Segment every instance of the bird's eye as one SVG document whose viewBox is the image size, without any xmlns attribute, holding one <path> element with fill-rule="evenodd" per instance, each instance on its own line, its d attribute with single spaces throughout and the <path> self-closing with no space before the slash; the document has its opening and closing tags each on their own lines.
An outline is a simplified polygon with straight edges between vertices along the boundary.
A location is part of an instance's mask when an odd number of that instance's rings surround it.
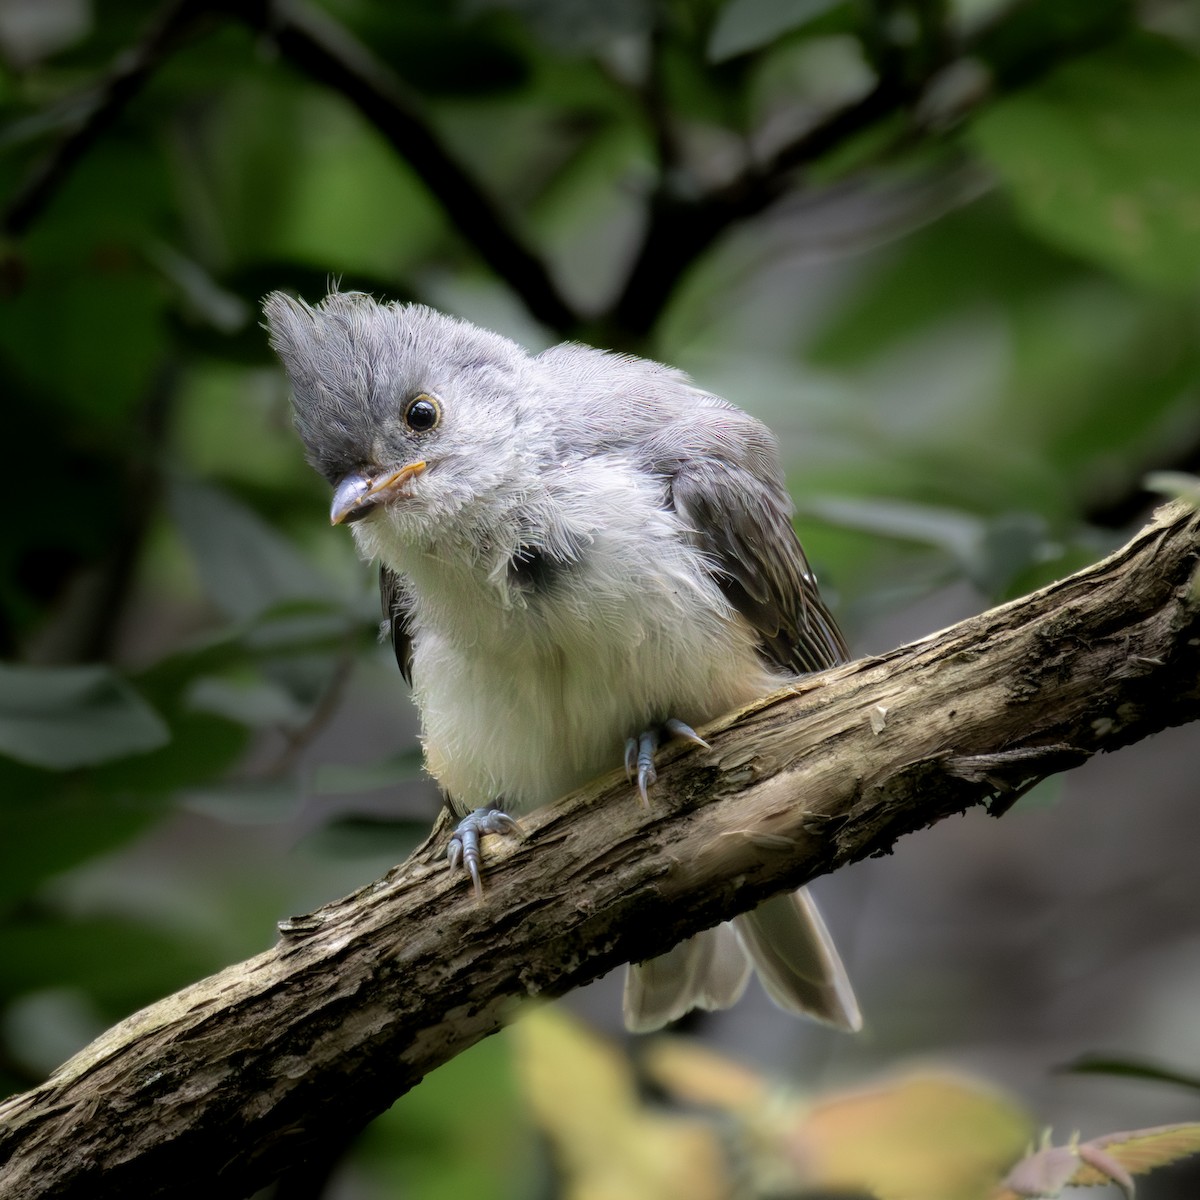
<svg viewBox="0 0 1200 1200">
<path fill-rule="evenodd" d="M 404 410 L 403 418 L 407 426 L 415 432 L 426 432 L 436 427 L 440 420 L 441 410 L 437 401 L 429 395 L 422 393 L 410 400 Z"/>
</svg>

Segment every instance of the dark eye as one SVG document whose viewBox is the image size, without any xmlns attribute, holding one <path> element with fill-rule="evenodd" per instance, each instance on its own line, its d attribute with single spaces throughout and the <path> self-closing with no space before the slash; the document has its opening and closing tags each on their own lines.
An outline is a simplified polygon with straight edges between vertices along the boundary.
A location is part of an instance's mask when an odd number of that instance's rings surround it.
<svg viewBox="0 0 1200 1200">
<path fill-rule="evenodd" d="M 425 432 L 431 430 L 439 423 L 441 412 L 439 404 L 430 396 L 422 393 L 410 400 L 404 410 L 403 418 L 407 426 L 415 432 Z"/>
</svg>

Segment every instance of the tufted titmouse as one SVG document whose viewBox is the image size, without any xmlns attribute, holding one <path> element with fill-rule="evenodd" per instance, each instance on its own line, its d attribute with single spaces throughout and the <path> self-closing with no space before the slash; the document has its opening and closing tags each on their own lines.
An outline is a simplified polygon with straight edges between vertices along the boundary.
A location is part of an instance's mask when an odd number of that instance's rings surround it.
<svg viewBox="0 0 1200 1200">
<path fill-rule="evenodd" d="M 642 359 L 566 343 L 533 356 L 508 339 L 419 305 L 379 304 L 363 294 L 333 293 L 314 308 L 276 292 L 264 301 L 270 337 L 292 384 L 296 425 L 311 463 L 334 486 L 331 520 L 350 525 L 363 556 L 380 561 L 385 620 L 421 715 L 426 763 L 460 821 L 448 853 L 479 881 L 479 835 L 515 827 L 511 814 L 546 804 L 624 761 L 643 798 L 655 778 L 654 754 L 662 738 L 681 737 L 706 745 L 692 729 L 803 674 L 846 660 L 846 650 L 793 531 L 774 438 L 762 424 L 673 369 Z M 624 1016 L 631 1030 L 652 1030 L 696 1007 L 725 1008 L 741 995 L 753 965 L 771 997 L 782 1006 L 851 1030 L 862 1024 L 852 990 L 813 901 L 802 891 L 781 896 L 628 972 Z"/>
</svg>

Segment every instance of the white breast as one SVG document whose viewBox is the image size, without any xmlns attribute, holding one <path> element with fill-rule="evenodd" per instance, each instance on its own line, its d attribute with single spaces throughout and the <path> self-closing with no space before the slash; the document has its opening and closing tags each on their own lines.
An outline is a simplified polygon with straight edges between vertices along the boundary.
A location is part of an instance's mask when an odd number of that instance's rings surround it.
<svg viewBox="0 0 1200 1200">
<path fill-rule="evenodd" d="M 513 586 L 502 563 L 445 549 L 403 561 L 418 600 L 413 667 L 414 697 L 421 711 L 427 765 L 459 809 L 499 802 L 517 812 L 544 804 L 622 763 L 625 739 L 674 716 L 696 726 L 778 685 L 785 676 L 768 670 L 756 654 L 754 633 L 727 603 L 673 513 L 662 509 L 660 488 L 640 473 L 597 460 L 572 468 L 570 522 L 579 547 L 579 560 L 557 571 L 545 589 Z"/>
</svg>

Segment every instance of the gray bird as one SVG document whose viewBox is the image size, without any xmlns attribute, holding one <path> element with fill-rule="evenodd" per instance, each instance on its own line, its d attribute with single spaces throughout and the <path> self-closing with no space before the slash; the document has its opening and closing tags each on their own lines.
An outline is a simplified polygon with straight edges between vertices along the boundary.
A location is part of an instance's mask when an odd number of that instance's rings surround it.
<svg viewBox="0 0 1200 1200">
<path fill-rule="evenodd" d="M 379 562 L 386 625 L 421 716 L 426 764 L 460 821 L 447 853 L 479 883 L 480 835 L 515 829 L 513 816 L 553 801 L 624 761 L 643 798 L 655 778 L 654 754 L 662 740 L 679 736 L 706 746 L 693 728 L 797 678 L 846 660 L 846 644 L 822 601 L 794 531 L 775 441 L 764 425 L 668 366 L 568 343 L 536 354 L 501 336 L 422 306 L 378 303 L 364 294 L 334 293 L 314 307 L 277 292 L 264 301 L 270 339 L 291 380 L 296 425 L 310 462 L 333 485 L 332 523 L 350 525 L 362 555 Z M 695 1008 L 727 1008 L 742 994 L 753 965 L 771 998 L 784 1008 L 854 1031 L 862 1024 L 852 989 L 814 903 L 804 890 L 780 896 L 628 972 L 624 1000 L 625 1024 L 637 1031 L 653 1030 Z"/>
</svg>

